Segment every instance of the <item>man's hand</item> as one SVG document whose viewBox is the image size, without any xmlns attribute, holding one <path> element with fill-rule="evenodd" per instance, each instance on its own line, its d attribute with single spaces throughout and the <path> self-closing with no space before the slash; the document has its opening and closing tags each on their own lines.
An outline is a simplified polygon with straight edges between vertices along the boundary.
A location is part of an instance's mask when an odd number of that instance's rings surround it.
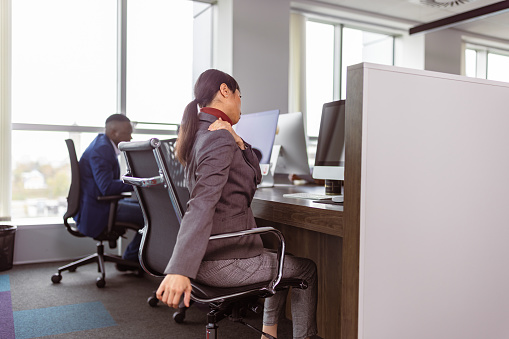
<svg viewBox="0 0 509 339">
<path fill-rule="evenodd" d="M 239 148 L 243 150 L 245 149 L 244 141 L 239 137 L 228 122 L 224 121 L 220 118 L 214 122 L 210 125 L 208 129 L 209 131 L 213 131 L 217 130 L 224 129 L 230 132 L 234 138 L 235 141 Z"/>
<path fill-rule="evenodd" d="M 175 308 L 179 308 L 179 305 L 182 294 L 184 294 L 184 303 L 186 307 L 190 307 L 190 302 L 192 286 L 189 278 L 185 276 L 176 274 L 168 274 L 163 280 L 160 285 L 156 293 L 157 299 L 158 299 L 169 306 Z"/>
</svg>

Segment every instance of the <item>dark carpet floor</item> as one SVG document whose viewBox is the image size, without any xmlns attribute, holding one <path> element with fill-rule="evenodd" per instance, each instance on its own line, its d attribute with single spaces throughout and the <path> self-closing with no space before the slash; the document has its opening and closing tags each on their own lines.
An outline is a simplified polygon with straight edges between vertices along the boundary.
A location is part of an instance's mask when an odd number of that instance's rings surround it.
<svg viewBox="0 0 509 339">
<path fill-rule="evenodd" d="M 98 273 L 95 265 L 88 265 L 78 268 L 76 272 L 64 272 L 62 281 L 56 285 L 51 282 L 51 277 L 61 263 L 45 263 L 41 264 L 16 265 L 11 269 L 0 273 L 9 277 L 13 312 L 95 302 L 100 302 L 113 319 L 114 325 L 110 326 L 44 336 L 43 338 L 171 338 L 179 339 L 205 338 L 206 312 L 199 307 L 193 306 L 187 311 L 185 323 L 176 324 L 172 318 L 174 310 L 161 304 L 155 307 L 148 306 L 147 299 L 158 286 L 160 279 L 146 275 L 140 278 L 130 273 L 117 272 L 112 263 L 106 263 L 106 287 L 97 289 L 95 282 Z M 244 325 L 225 319 L 219 323 L 218 337 L 222 339 L 257 339 L 261 336 Z M 291 338 L 291 321 L 283 319 L 280 324 L 279 338 Z M 261 329 L 261 315 L 247 314 L 245 321 Z"/>
</svg>

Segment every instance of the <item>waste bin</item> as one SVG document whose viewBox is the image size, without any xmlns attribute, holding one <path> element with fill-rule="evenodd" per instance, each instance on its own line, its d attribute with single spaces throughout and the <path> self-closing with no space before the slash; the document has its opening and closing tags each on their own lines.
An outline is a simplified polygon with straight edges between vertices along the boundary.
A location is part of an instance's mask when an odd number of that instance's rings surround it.
<svg viewBox="0 0 509 339">
<path fill-rule="evenodd" d="M 13 265 L 14 242 L 17 226 L 11 225 L 0 225 L 0 271 L 11 269 Z"/>
</svg>

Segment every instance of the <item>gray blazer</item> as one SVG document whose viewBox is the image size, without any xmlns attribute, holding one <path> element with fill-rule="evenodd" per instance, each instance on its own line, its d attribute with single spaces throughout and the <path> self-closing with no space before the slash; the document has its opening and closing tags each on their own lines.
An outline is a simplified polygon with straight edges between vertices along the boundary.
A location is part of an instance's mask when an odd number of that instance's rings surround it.
<svg viewBox="0 0 509 339">
<path fill-rule="evenodd" d="M 261 180 L 261 173 L 258 160 L 250 145 L 246 143 L 246 149 L 242 150 L 237 146 L 231 133 L 226 130 L 208 131 L 209 125 L 218 119 L 208 113 L 198 112 L 199 122 L 196 137 L 186 169 L 186 176 L 190 197 L 187 205 L 187 209 L 182 221 L 173 254 L 165 270 L 165 274 L 179 274 L 195 279 L 202 260 L 216 260 L 253 257 L 261 254 L 263 247 L 261 239 L 258 235 L 238 238 L 209 241 L 209 235 L 244 230 L 256 227 L 255 221 L 250 206 L 258 184 Z"/>
</svg>

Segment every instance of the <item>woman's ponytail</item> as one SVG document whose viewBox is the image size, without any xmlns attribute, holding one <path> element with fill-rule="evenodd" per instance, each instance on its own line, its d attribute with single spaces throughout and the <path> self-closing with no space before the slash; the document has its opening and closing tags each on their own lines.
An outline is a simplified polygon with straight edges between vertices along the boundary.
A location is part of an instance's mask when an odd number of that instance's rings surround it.
<svg viewBox="0 0 509 339">
<path fill-rule="evenodd" d="M 195 137 L 198 121 L 198 111 L 197 107 L 198 103 L 196 99 L 195 99 L 186 106 L 184 112 L 183 117 L 179 128 L 178 137 L 176 145 L 176 154 L 177 158 L 182 165 L 186 166 Z"/>
</svg>

